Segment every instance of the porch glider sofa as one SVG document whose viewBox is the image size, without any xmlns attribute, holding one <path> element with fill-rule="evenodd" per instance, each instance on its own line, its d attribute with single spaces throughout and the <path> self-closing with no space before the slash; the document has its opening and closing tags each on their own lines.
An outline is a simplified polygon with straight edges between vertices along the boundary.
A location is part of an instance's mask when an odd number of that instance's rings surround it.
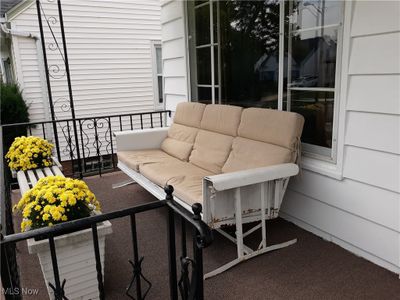
<svg viewBox="0 0 400 300">
<path fill-rule="evenodd" d="M 276 218 L 290 177 L 296 175 L 299 169 L 296 163 L 299 157 L 300 141 L 304 120 L 299 114 L 268 109 L 254 108 L 244 108 L 226 105 L 208 105 L 197 103 L 180 103 L 177 107 L 173 124 L 166 128 L 126 131 L 115 133 L 119 168 L 160 200 L 165 199 L 164 185 L 174 186 L 174 200 L 189 210 L 195 202 L 203 204 L 203 221 L 237 244 L 238 258 L 205 276 L 210 278 L 242 261 L 262 253 L 287 246 L 296 242 L 296 240 L 272 246 L 266 246 L 266 229 L 265 220 Z M 244 245 L 243 238 L 258 229 L 262 228 L 262 237 L 259 248 L 254 250 Z M 220 226 L 236 224 L 236 239 L 222 230 Z M 261 221 L 247 232 L 243 232 L 242 223 Z"/>
</svg>

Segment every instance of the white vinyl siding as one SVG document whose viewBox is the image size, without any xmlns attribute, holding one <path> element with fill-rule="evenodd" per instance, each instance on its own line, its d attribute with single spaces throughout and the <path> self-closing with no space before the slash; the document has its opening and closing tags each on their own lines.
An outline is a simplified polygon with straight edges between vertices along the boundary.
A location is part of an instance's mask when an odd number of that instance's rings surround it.
<svg viewBox="0 0 400 300">
<path fill-rule="evenodd" d="M 152 111 L 156 108 L 151 56 L 152 41 L 161 39 L 161 8 L 159 0 L 137 1 L 112 1 L 90 0 L 86 1 L 70 0 L 62 2 L 63 15 L 76 117 L 85 117 L 132 113 L 143 111 Z M 18 81 L 23 88 L 23 95 L 29 107 L 31 121 L 39 121 L 50 118 L 48 99 L 43 96 L 47 88 L 45 78 L 39 76 L 39 68 L 45 68 L 38 62 L 35 42 L 31 39 L 13 37 Z M 36 6 L 35 2 L 10 20 L 14 29 L 33 33 L 39 36 L 39 30 Z M 59 80 L 51 79 L 53 102 L 62 97 L 68 103 L 68 91 L 65 77 Z M 57 2 L 41 1 L 47 18 L 54 15 L 58 21 Z M 47 49 L 49 67 L 55 65 L 64 68 L 60 53 Z M 60 110 L 60 105 L 56 103 L 55 108 L 57 119 L 71 118 L 71 113 Z M 43 23 L 46 39 L 46 46 L 53 41 L 43 15 Z M 52 26 L 58 41 L 62 46 L 59 24 L 58 22 Z M 61 146 L 65 148 L 64 138 L 60 138 Z M 130 129 L 127 118 L 124 129 Z M 138 120 L 133 120 L 137 127 Z M 115 128 L 120 127 L 115 123 Z M 95 153 L 93 148 L 91 154 Z M 68 155 L 64 153 L 66 159 Z"/>
<path fill-rule="evenodd" d="M 400 155 L 400 119 L 398 115 L 388 114 L 375 114 L 372 118 L 369 112 L 361 112 L 349 111 L 347 116 L 348 118 L 348 125 L 345 138 L 346 145 L 359 147 L 384 152 Z M 382 130 L 387 130 L 383 134 Z"/>
<path fill-rule="evenodd" d="M 400 75 L 392 74 L 371 74 L 367 76 L 351 76 L 349 80 L 349 84 L 353 88 L 349 90 L 347 108 L 348 111 L 356 111 L 386 114 L 400 115 L 400 88 L 395 88 L 400 86 Z M 369 83 L 371 82 L 375 83 L 372 85 Z"/>
<path fill-rule="evenodd" d="M 44 88 L 42 89 L 41 77 L 39 61 L 37 55 L 37 48 L 35 40 L 30 38 L 13 37 L 12 42 L 12 48 L 13 60 L 16 78 L 16 81 L 19 85 L 22 91 L 23 97 L 29 108 L 29 117 L 31 122 L 45 120 L 48 112 L 47 108 L 48 104 L 43 102 L 48 100 L 43 97 Z M 22 60 L 21 57 L 26 52 L 33 52 L 35 55 L 28 59 Z M 12 25 L 13 30 L 17 28 L 13 23 Z"/>
<path fill-rule="evenodd" d="M 188 91 L 187 84 L 188 80 L 187 76 L 187 65 L 186 56 L 187 50 L 185 39 L 185 34 L 184 1 L 174 0 L 176 1 L 161 1 L 162 46 L 163 71 L 164 81 L 165 108 L 174 111 L 178 103 L 188 101 Z"/>
</svg>

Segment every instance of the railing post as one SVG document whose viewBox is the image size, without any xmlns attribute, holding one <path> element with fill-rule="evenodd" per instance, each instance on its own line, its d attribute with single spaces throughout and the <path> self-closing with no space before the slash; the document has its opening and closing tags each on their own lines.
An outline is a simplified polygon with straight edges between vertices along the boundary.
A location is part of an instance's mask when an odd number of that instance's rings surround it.
<svg viewBox="0 0 400 300">
<path fill-rule="evenodd" d="M 74 106 L 74 102 L 73 97 L 71 80 L 70 73 L 66 41 L 64 27 L 61 0 L 57 1 L 59 17 L 61 33 L 62 40 L 63 44 L 64 56 L 65 68 L 67 79 L 68 88 L 71 112 L 72 117 L 73 121 L 73 127 L 75 139 L 77 159 L 78 161 L 78 165 L 79 177 L 81 178 L 83 177 L 82 168 L 82 164 L 80 154 L 79 146 L 79 142 L 77 128 Z"/>
<path fill-rule="evenodd" d="M 195 287 L 194 295 L 192 295 L 193 299 L 200 300 L 204 299 L 203 282 L 203 253 L 202 248 L 198 246 L 199 233 L 196 228 L 193 228 L 193 251 L 195 266 L 195 270 L 192 270 L 197 274 L 193 277 L 196 282 L 191 282 Z M 198 203 L 192 204 L 192 210 L 194 214 L 192 219 L 196 221 L 201 221 L 202 204 Z"/>
<path fill-rule="evenodd" d="M 170 299 L 173 300 L 178 299 L 177 278 L 176 257 L 175 230 L 175 226 L 174 211 L 168 207 L 168 246 L 169 268 L 169 275 L 170 295 Z M 172 194 L 174 190 L 171 185 L 167 185 L 164 189 L 166 193 L 166 201 L 173 201 L 173 196 Z"/>
<path fill-rule="evenodd" d="M 0 240 L 3 240 L 3 235 L 13 234 L 14 232 L 10 184 L 10 171 L 4 158 L 3 147 L 0 147 L 0 225 Z M 6 299 L 21 299 L 21 294 L 14 294 L 14 289 L 20 287 L 18 268 L 16 256 L 16 247 L 14 243 L 6 245 L 2 244 L 0 249 L 1 281 L 5 296 Z M 0 141 L 3 142 L 3 127 L 0 127 Z"/>
<path fill-rule="evenodd" d="M 19 290 L 19 282 L 18 277 L 15 276 L 19 274 L 14 274 L 17 268 L 16 263 L 15 248 L 15 244 L 8 245 L 4 244 L 1 244 L 0 255 L 1 253 L 1 282 L 4 293 L 5 299 L 10 299 L 17 300 L 22 299 L 20 293 L 16 293 L 15 291 Z M 0 240 L 3 240 L 3 234 L 0 232 Z M 0 224 L 0 230 L 1 232 L 3 228 Z M 10 254 L 10 250 L 12 251 Z"/>
<path fill-rule="evenodd" d="M 57 128 L 55 121 L 55 114 L 53 101 L 52 96 L 52 92 L 50 79 L 49 72 L 47 57 L 45 41 L 41 11 L 41 5 L 40 0 L 36 0 L 36 4 L 39 26 L 41 39 L 41 43 L 43 58 L 44 65 L 45 69 L 45 73 L 47 86 L 47 91 L 50 109 L 52 119 L 52 123 L 55 141 L 58 161 L 59 160 L 61 163 L 61 156 L 59 148 L 59 142 Z"/>
<path fill-rule="evenodd" d="M 61 284 L 60 279 L 58 266 L 54 236 L 50 236 L 48 239 L 49 241 L 50 251 L 51 255 L 52 265 L 54 276 L 54 285 L 50 282 L 49 285 L 52 289 L 54 293 L 55 300 L 62 300 L 67 299 L 65 296 L 64 287 L 66 282 L 65 278 Z"/>
<path fill-rule="evenodd" d="M 187 274 L 188 269 L 185 267 L 185 263 L 187 258 L 187 254 L 186 235 L 186 221 L 182 215 L 181 218 L 181 269 L 181 278 L 179 282 L 178 281 L 178 285 L 180 289 L 181 296 L 183 299 L 187 299 L 188 295 L 189 281 Z"/>
<path fill-rule="evenodd" d="M 98 234 L 97 229 L 97 224 L 95 223 L 93 224 L 92 225 L 92 233 L 94 249 L 95 254 L 96 266 L 98 284 L 99 298 L 103 300 L 105 299 L 104 288 L 102 270 L 101 260 L 101 256 L 99 246 Z"/>
</svg>

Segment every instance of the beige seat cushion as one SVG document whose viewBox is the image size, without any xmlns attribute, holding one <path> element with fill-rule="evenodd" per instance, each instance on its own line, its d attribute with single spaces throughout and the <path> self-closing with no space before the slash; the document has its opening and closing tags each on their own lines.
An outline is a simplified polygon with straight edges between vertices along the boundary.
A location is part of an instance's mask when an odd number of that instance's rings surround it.
<svg viewBox="0 0 400 300">
<path fill-rule="evenodd" d="M 173 161 L 142 165 L 140 169 L 141 174 L 153 182 L 162 187 L 168 184 L 172 185 L 175 190 L 175 195 L 189 204 L 197 202 L 202 202 L 202 178 L 210 175 L 214 175 L 214 173 L 200 168 L 190 163 L 183 162 L 176 159 Z"/>
<path fill-rule="evenodd" d="M 228 159 L 222 168 L 222 172 L 225 173 L 254 168 L 264 167 L 284 163 L 292 162 L 292 151 L 286 148 L 253 140 L 238 137 L 234 139 L 231 152 Z"/>
<path fill-rule="evenodd" d="M 121 151 L 117 151 L 118 160 L 122 162 L 133 170 L 138 171 L 142 165 L 151 163 L 171 161 L 176 159 L 168 154 L 158 149 L 149 149 L 147 150 Z"/>
<path fill-rule="evenodd" d="M 178 183 L 174 185 L 174 194 L 186 203 L 190 205 L 197 203 L 203 203 L 203 189 L 202 185 L 204 176 L 200 175 L 195 175 L 191 176 L 187 176 L 182 180 Z"/>
<path fill-rule="evenodd" d="M 268 109 L 254 108 L 248 108 L 243 110 L 240 124 L 238 130 L 238 136 L 250 139 L 268 143 L 284 147 L 294 151 L 301 136 L 304 122 L 304 118 L 300 115 L 296 113 Z"/>
<path fill-rule="evenodd" d="M 237 106 L 223 105 L 211 104 L 207 105 L 204 111 L 200 126 L 202 130 L 203 129 L 210 131 L 232 136 L 236 136 L 238 127 L 241 119 L 242 108 Z"/>
<path fill-rule="evenodd" d="M 184 161 L 187 161 L 192 150 L 195 139 L 199 129 L 175 123 L 171 125 L 168 131 L 168 136 L 161 145 L 161 149 L 172 156 Z"/>
<path fill-rule="evenodd" d="M 190 162 L 199 167 L 209 171 L 217 174 L 221 172 L 222 167 L 226 161 L 229 155 L 231 148 L 233 140 L 232 136 L 225 135 L 209 131 L 204 130 L 200 130 L 196 138 L 194 146 L 189 159 Z"/>
</svg>

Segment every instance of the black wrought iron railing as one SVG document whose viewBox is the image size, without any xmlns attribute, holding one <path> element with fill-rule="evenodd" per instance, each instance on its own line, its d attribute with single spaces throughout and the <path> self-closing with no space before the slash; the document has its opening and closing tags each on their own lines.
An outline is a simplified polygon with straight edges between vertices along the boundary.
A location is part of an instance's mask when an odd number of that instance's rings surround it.
<svg viewBox="0 0 400 300">
<path fill-rule="evenodd" d="M 170 110 L 162 110 L 160 111 L 150 111 L 146 112 L 99 116 L 70 119 L 63 119 L 51 121 L 44 121 L 25 123 L 6 124 L 2 125 L 3 133 L 6 134 L 18 128 L 26 128 L 28 135 L 40 136 L 53 142 L 55 146 L 55 154 L 58 159 L 65 166 L 64 174 L 79 177 L 89 174 L 94 174 L 116 169 L 117 165 L 115 154 L 115 142 L 113 132 L 127 130 L 153 128 L 166 126 L 167 117 L 172 115 Z M 77 131 L 73 130 L 77 127 Z"/>
<path fill-rule="evenodd" d="M 32 238 L 47 239 L 49 243 L 54 277 L 54 282 L 49 282 L 49 285 L 54 292 L 54 299 L 59 300 L 69 299 L 64 290 L 65 279 L 60 277 L 57 261 L 57 253 L 54 237 L 67 233 L 74 232 L 91 227 L 93 243 L 93 250 L 95 255 L 99 297 L 101 299 L 106 299 L 107 291 L 104 287 L 102 269 L 97 232 L 97 224 L 105 221 L 129 217 L 131 234 L 133 247 L 132 260 L 126 261 L 132 265 L 132 276 L 130 281 L 126 278 L 127 284 L 126 295 L 133 299 L 145 299 L 151 290 L 151 278 L 144 277 L 145 270 L 142 269 L 142 262 L 144 258 L 138 253 L 138 242 L 136 224 L 136 215 L 143 212 L 167 206 L 168 212 L 167 224 L 169 273 L 169 299 L 199 300 L 204 298 L 203 289 L 203 267 L 202 250 L 213 242 L 212 230 L 201 220 L 202 207 L 199 203 L 192 206 L 193 215 L 173 200 L 173 186 L 165 187 L 166 197 L 163 201 L 155 201 L 137 206 L 63 223 L 53 226 L 5 236 L 1 235 L 2 271 L 2 282 L 11 286 L 3 286 L 5 292 L 6 299 L 19 299 L 17 294 L 7 293 L 7 291 L 16 291 L 12 284 L 13 280 L 9 277 L 12 272 L 7 268 L 9 267 L 7 254 L 10 247 L 15 247 L 16 243 Z M 182 232 L 181 239 L 180 269 L 181 273 L 178 280 L 177 267 L 177 255 L 175 229 L 175 221 L 180 218 Z M 193 258 L 188 257 L 186 238 L 186 228 L 188 224 L 192 229 Z M 130 293 L 134 287 L 134 294 Z M 168 291 L 164 297 L 168 297 Z"/>
</svg>

